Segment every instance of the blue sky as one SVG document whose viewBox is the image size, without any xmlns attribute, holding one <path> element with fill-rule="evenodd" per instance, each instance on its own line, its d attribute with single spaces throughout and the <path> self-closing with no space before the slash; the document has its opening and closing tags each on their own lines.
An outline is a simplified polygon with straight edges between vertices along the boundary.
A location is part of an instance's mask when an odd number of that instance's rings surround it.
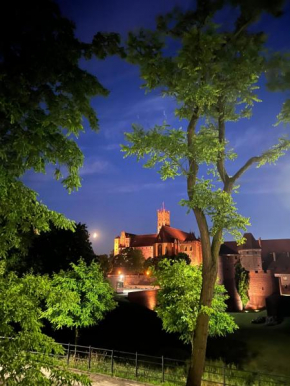
<svg viewBox="0 0 290 386">
<path fill-rule="evenodd" d="M 80 190 L 69 195 L 58 182 L 54 182 L 49 167 L 46 175 L 38 175 L 29 172 L 25 178 L 26 182 L 39 193 L 40 199 L 50 208 L 65 214 L 68 218 L 87 224 L 90 233 L 97 232 L 100 238 L 92 241 L 96 253 L 109 253 L 113 248 L 113 238 L 123 230 L 133 233 L 152 233 L 156 231 L 156 212 L 164 200 L 166 208 L 171 211 L 171 225 L 186 231 L 198 232 L 193 214 L 186 214 L 186 209 L 179 206 L 177 202 L 186 197 L 185 181 L 180 179 L 161 181 L 156 170 L 142 169 L 142 163 L 138 164 L 134 158 L 125 158 L 120 151 L 120 144 L 124 143 L 124 132 L 131 130 L 132 123 L 138 123 L 147 128 L 160 124 L 165 120 L 176 128 L 183 125 L 174 117 L 174 102 L 163 98 L 156 92 L 145 94 L 141 86 L 138 69 L 113 56 L 103 61 L 92 61 L 81 65 L 97 76 L 101 83 L 111 92 L 107 98 L 96 97 L 91 102 L 96 110 L 100 125 L 99 133 L 93 133 L 85 124 L 86 130 L 77 141 L 85 156 L 85 163 L 81 173 L 83 186 Z M 269 238 L 290 238 L 290 154 L 280 159 L 276 166 L 266 166 L 261 169 L 252 169 L 246 173 L 241 181 L 240 193 L 235 197 L 240 212 L 251 219 L 252 226 L 248 228 L 256 237 Z M 97 31 L 115 31 L 125 36 L 127 32 L 141 27 L 154 28 L 156 15 L 170 11 L 177 4 L 185 9 L 190 8 L 194 2 L 187 0 L 149 0 L 145 2 L 140 0 L 58 0 L 64 15 L 75 22 L 77 36 L 84 41 L 90 41 Z M 255 106 L 253 118 L 228 126 L 228 137 L 239 154 L 238 165 L 248 157 L 254 155 L 267 148 L 283 133 L 287 132 L 286 128 L 273 126 L 284 96 L 279 94 L 268 94 L 261 82 L 260 94 L 264 102 Z M 254 28 L 263 28 L 270 33 L 269 45 L 280 50 L 289 48 L 290 23 L 286 23 L 290 9 L 288 5 L 288 14 L 277 20 L 265 18 Z"/>
</svg>

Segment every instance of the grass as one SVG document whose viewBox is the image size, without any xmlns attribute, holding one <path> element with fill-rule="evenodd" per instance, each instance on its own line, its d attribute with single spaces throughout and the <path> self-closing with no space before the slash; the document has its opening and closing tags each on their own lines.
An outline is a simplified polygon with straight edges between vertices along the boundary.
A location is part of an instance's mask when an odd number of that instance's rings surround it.
<svg viewBox="0 0 290 386">
<path fill-rule="evenodd" d="M 120 356 L 114 358 L 113 367 L 113 373 L 111 358 L 107 353 L 100 355 L 96 352 L 91 358 L 90 369 L 88 369 L 88 356 L 79 356 L 70 358 L 69 368 L 76 370 L 99 374 L 112 375 L 120 378 L 136 380 L 157 385 L 171 386 L 173 385 L 184 386 L 186 382 L 186 365 L 164 365 L 164 383 L 162 383 L 163 374 L 161 366 L 156 363 L 154 364 L 144 361 L 139 363 L 136 376 L 136 367 L 134 357 L 129 358 Z M 281 385 L 285 386 L 289 384 L 290 379 L 286 380 L 285 379 L 269 375 L 242 371 L 233 366 L 225 366 L 215 362 L 212 363 L 208 362 L 206 368 L 203 378 L 203 386 L 223 385 L 238 386 L 277 386 Z M 65 357 L 59 361 L 61 365 L 66 367 L 66 359 Z"/>
<path fill-rule="evenodd" d="M 233 370 L 237 378 L 239 369 L 248 370 L 251 374 L 244 374 L 244 380 L 233 381 L 234 375 L 232 375 L 231 384 L 236 385 L 256 385 L 255 373 L 260 372 L 269 374 L 279 374 L 283 376 L 290 376 L 289 354 L 290 342 L 290 318 L 285 318 L 283 322 L 276 326 L 255 325 L 251 324 L 251 320 L 259 316 L 266 316 L 265 311 L 257 313 L 232 313 L 240 329 L 224 338 L 213 338 L 209 339 L 208 361 L 213 360 L 209 364 L 218 365 L 225 361 Z M 105 347 L 134 352 L 136 351 L 158 356 L 164 355 L 168 357 L 175 357 L 183 359 L 189 355 L 186 346 L 181 346 L 179 341 L 172 339 L 172 335 L 166 335 L 161 329 L 161 323 L 153 312 L 127 302 L 123 302 L 101 326 L 100 330 L 94 329 L 86 331 L 87 337 L 81 344 L 89 346 L 91 344 L 96 347 Z M 162 375 L 161 371 L 145 370 L 140 369 L 138 380 L 142 382 L 149 382 L 153 384 L 161 384 Z M 134 362 L 126 366 L 116 361 L 114 375 L 131 379 L 135 379 Z M 185 380 L 184 369 L 175 375 L 168 370 L 165 379 L 168 385 L 173 384 L 183 385 Z M 92 366 L 91 371 L 111 375 L 110 363 L 103 363 L 99 362 Z M 204 374 L 207 381 L 215 380 L 217 386 L 223 382 L 223 374 L 222 369 L 220 374 Z M 267 375 L 259 386 L 272 386 L 271 377 Z M 86 359 L 77 365 L 80 370 L 84 371 L 88 370 Z M 184 347 L 185 355 L 178 355 L 182 347 Z M 205 381 L 204 386 L 213 386 L 213 384 Z M 67 341 L 67 338 L 59 338 L 58 340 Z M 97 342 L 96 337 L 104 339 Z M 174 376 L 177 380 L 170 382 Z M 223 362 L 218 362 L 219 358 Z"/>
<path fill-rule="evenodd" d="M 209 356 L 216 359 L 219 357 L 223 358 L 227 363 L 233 363 L 237 365 L 241 368 L 248 371 L 257 372 L 278 374 L 286 376 L 290 376 L 289 356 L 290 338 L 290 318 L 285 318 L 282 323 L 275 326 L 268 326 L 261 324 L 256 325 L 251 323 L 251 320 L 259 316 L 266 316 L 266 311 L 256 313 L 238 313 L 232 314 L 240 328 L 233 334 L 231 334 L 224 338 L 210 339 Z"/>
</svg>

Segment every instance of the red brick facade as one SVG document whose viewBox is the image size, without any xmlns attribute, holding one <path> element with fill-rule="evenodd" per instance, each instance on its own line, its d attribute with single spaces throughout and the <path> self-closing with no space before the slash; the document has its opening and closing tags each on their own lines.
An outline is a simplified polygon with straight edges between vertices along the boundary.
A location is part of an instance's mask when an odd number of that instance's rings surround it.
<svg viewBox="0 0 290 386">
<path fill-rule="evenodd" d="M 185 253 L 190 257 L 192 264 L 201 264 L 202 260 L 201 241 L 195 237 L 194 233 L 188 233 L 172 227 L 170 225 L 170 211 L 166 210 L 164 206 L 161 209 L 157 211 L 157 227 L 158 233 L 156 234 L 136 235 L 122 231 L 120 235 L 114 239 L 114 255 L 118 255 L 123 248 L 130 247 L 141 250 L 145 259 L 162 255 L 166 255 L 170 256 L 175 255 L 181 252 Z"/>
<path fill-rule="evenodd" d="M 290 296 L 290 239 L 276 240 L 256 240 L 250 232 L 244 235 L 246 243 L 239 247 L 235 242 L 226 242 L 221 246 L 218 268 L 219 283 L 224 284 L 229 294 L 230 298 L 228 302 L 230 310 L 242 310 L 242 303 L 236 287 L 236 280 L 235 276 L 236 268 L 236 264 L 240 263 L 243 268 L 249 272 L 249 289 L 248 291 L 249 301 L 245 308 L 250 309 L 260 309 L 266 307 L 266 298 L 275 293 L 280 293 L 281 295 Z M 201 243 L 199 239 L 195 237 L 194 233 L 189 233 L 170 227 L 170 211 L 166 210 L 163 205 L 161 209 L 157 211 L 157 234 L 137 235 L 124 232 L 121 232 L 120 236 L 115 238 L 114 245 L 114 254 L 117 255 L 123 248 L 130 247 L 141 250 L 145 259 L 162 255 L 172 256 L 180 252 L 185 253 L 189 256 L 192 264 L 197 265 L 202 264 L 202 254 Z"/>
</svg>

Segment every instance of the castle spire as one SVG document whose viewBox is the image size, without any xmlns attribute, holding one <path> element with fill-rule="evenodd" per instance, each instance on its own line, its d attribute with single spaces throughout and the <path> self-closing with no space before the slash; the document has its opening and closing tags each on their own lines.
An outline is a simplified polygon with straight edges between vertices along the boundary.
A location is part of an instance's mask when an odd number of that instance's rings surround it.
<svg viewBox="0 0 290 386">
<path fill-rule="evenodd" d="M 170 211 L 165 209 L 165 205 L 164 202 L 163 202 L 160 210 L 157 210 L 157 233 L 159 233 L 162 226 L 170 226 Z"/>
</svg>

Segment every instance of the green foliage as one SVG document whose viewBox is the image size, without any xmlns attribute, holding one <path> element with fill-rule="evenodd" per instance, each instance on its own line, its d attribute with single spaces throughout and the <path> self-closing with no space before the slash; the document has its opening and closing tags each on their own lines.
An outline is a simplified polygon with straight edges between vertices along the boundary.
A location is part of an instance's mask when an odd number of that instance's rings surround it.
<svg viewBox="0 0 290 386">
<path fill-rule="evenodd" d="M 112 261 L 114 267 L 121 267 L 125 269 L 127 273 L 140 273 L 143 271 L 145 259 L 143 255 L 141 250 L 129 247 L 127 248 L 122 249 L 121 253 L 115 256 L 114 257 Z"/>
<path fill-rule="evenodd" d="M 47 207 L 37 200 L 37 194 L 32 190 L 26 187 L 22 182 L 7 175 L 3 171 L 0 165 L 0 199 L 1 203 L 0 210 L 0 258 L 7 257 L 9 251 L 13 248 L 18 249 L 23 253 L 27 253 L 29 237 L 35 231 L 40 232 L 49 230 L 49 222 L 53 223 L 56 227 L 74 230 L 74 226 L 73 222 L 67 219 L 62 215 L 48 209 Z"/>
<path fill-rule="evenodd" d="M 252 165 L 259 167 L 268 163 L 274 163 L 290 149 L 289 137 L 280 138 L 278 143 L 256 156 L 250 158 L 231 175 L 227 171 L 228 163 L 234 161 L 237 155 L 228 142 L 226 130 L 227 123 L 251 117 L 254 104 L 262 102 L 257 93 L 258 83 L 266 75 L 269 88 L 278 91 L 290 90 L 289 54 L 274 55 L 266 50 L 266 34 L 249 28 L 265 11 L 277 17 L 282 14 L 283 0 L 273 2 L 266 0 L 226 0 L 210 1 L 196 0 L 195 8 L 184 12 L 177 10 L 158 18 L 156 31 L 141 30 L 128 36 L 127 47 L 128 61 L 139 66 L 146 91 L 157 90 L 177 103 L 175 113 L 188 127 L 177 130 L 166 123 L 148 130 L 133 125 L 133 132 L 126 134 L 127 144 L 122 148 L 126 156 L 136 156 L 138 160 L 145 158 L 145 167 L 158 167 L 162 180 L 183 176 L 186 180 L 188 198 L 180 202 L 194 213 L 200 231 L 203 255 L 203 286 L 208 290 L 196 295 L 194 305 L 183 304 L 186 298 L 179 298 L 179 293 L 172 288 L 172 293 L 162 315 L 164 327 L 169 331 L 190 332 L 182 337 L 189 342 L 190 334 L 194 331 L 197 314 L 199 322 L 192 339 L 200 344 L 196 354 L 193 346 L 192 361 L 187 384 L 200 385 L 204 365 L 208 320 L 204 313 L 211 317 L 210 332 L 216 327 L 221 332 L 219 325 L 227 325 L 222 319 L 213 321 L 214 302 L 213 293 L 217 273 L 219 253 L 224 231 L 231 233 L 239 244 L 243 241 L 242 232 L 250 222 L 238 213 L 232 195 L 237 192 L 237 182 Z M 230 5 L 235 8 L 235 18 L 229 23 L 215 24 L 215 13 Z M 278 117 L 278 122 L 289 123 L 290 105 L 286 100 Z M 194 320 L 185 314 L 190 307 Z M 181 285 L 180 294 L 184 291 Z"/>
<path fill-rule="evenodd" d="M 190 209 L 199 208 L 211 219 L 210 235 L 214 236 L 219 229 L 226 231 L 233 235 L 238 243 L 239 244 L 243 242 L 243 237 L 240 230 L 246 231 L 246 226 L 250 225 L 249 218 L 246 218 L 239 214 L 236 207 L 231 194 L 219 188 L 215 189 L 215 188 L 211 180 L 200 179 L 202 180 L 197 180 L 192 192 L 192 200 L 181 200 L 180 205 L 185 206 Z"/>
<path fill-rule="evenodd" d="M 155 271 L 159 269 L 159 265 L 163 260 L 167 260 L 171 264 L 184 261 L 188 266 L 191 262 L 191 261 L 189 257 L 186 253 L 181 252 L 176 255 L 169 256 L 167 255 L 156 256 L 152 258 L 146 259 L 144 263 L 144 268 L 145 270 L 149 268 L 154 270 Z"/>
<path fill-rule="evenodd" d="M 237 290 L 240 296 L 242 302 L 243 308 L 245 308 L 249 300 L 248 289 L 249 291 L 249 273 L 246 269 L 242 267 L 241 263 L 240 262 L 236 264 L 235 265 L 235 279 Z"/>
<path fill-rule="evenodd" d="M 80 67 L 81 60 L 94 57 L 102 59 L 109 54 L 123 54 L 119 48 L 119 37 L 115 34 L 96 34 L 92 43 L 83 43 L 74 36 L 74 23 L 61 15 L 58 5 L 50 0 L 37 1 L 33 0 L 22 1 L 18 0 L 1 4 L 0 21 L 0 82 L 0 259 L 13 255 L 14 259 L 27 252 L 31 236 L 49 230 L 52 223 L 57 228 L 73 231 L 75 227 L 74 223 L 60 214 L 50 210 L 38 200 L 36 192 L 26 187 L 23 181 L 28 170 L 38 173 L 46 173 L 48 164 L 54 171 L 55 180 L 61 179 L 62 184 L 69 192 L 80 187 L 79 169 L 83 163 L 83 155 L 74 139 L 84 130 L 82 117 L 85 117 L 93 130 L 98 130 L 98 122 L 95 111 L 90 104 L 90 99 L 97 95 L 105 96 L 109 93 L 99 82 L 97 78 Z M 69 374 L 56 367 L 54 362 L 50 356 L 51 352 L 62 352 L 52 339 L 41 333 L 43 313 L 40 305 L 54 296 L 48 278 L 39 276 L 26 275 L 19 279 L 14 273 L 0 277 L 0 305 L 1 309 L 0 322 L 0 336 L 11 336 L 13 340 L 3 339 L 0 346 L 1 365 L 0 370 L 1 382 L 11 386 L 16 384 L 29 385 L 73 385 L 78 379 L 83 386 L 91 383 L 86 378 L 75 374 Z M 78 298 L 69 292 L 63 294 L 64 300 L 70 298 L 76 302 Z M 113 304 L 109 299 L 103 303 L 108 307 Z M 41 373 L 41 369 L 48 371 L 47 377 Z M 32 354 L 31 351 L 41 351 L 41 355 Z M 83 295 L 91 293 L 85 287 Z M 45 271 L 42 265 L 38 271 Z M 5 270 L 1 265 L 1 275 Z"/>
<path fill-rule="evenodd" d="M 105 254 L 101 255 L 96 256 L 96 260 L 100 266 L 101 269 L 104 274 L 105 275 L 106 275 L 112 271 L 113 267 L 112 259 L 107 255 Z"/>
<path fill-rule="evenodd" d="M 190 181 L 187 200 L 182 200 L 181 204 L 193 210 L 202 210 L 211 225 L 210 232 L 212 236 L 223 230 L 232 234 L 238 242 L 242 242 L 242 233 L 250 220 L 239 215 L 231 196 L 236 182 L 251 165 L 255 164 L 259 167 L 267 163 L 275 163 L 290 147 L 290 140 L 284 136 L 270 149 L 250 159 L 232 176 L 227 175 L 226 162 L 236 160 L 237 154 L 230 147 L 226 137 L 225 124 L 230 121 L 237 121 L 251 116 L 254 104 L 261 102 L 256 93 L 259 88 L 257 82 L 266 74 L 269 89 L 283 91 L 290 89 L 289 72 L 289 54 L 270 54 L 265 47 L 266 36 L 262 33 L 245 32 L 248 26 L 261 15 L 263 9 L 274 15 L 280 15 L 282 1 L 270 7 L 267 2 L 261 1 L 259 7 L 237 1 L 231 1 L 232 6 L 240 8 L 240 16 L 236 21 L 236 28 L 231 29 L 225 25 L 219 26 L 213 22 L 212 17 L 217 9 L 222 8 L 225 3 L 202 5 L 198 0 L 196 11 L 181 12 L 177 10 L 159 18 L 156 31 L 139 30 L 139 33 L 130 33 L 127 42 L 127 60 L 139 66 L 146 90 L 160 89 L 162 95 L 172 97 L 176 102 L 176 113 L 178 117 L 189 122 L 187 130 L 181 128 L 177 130 L 166 123 L 145 131 L 142 127 L 134 125 L 132 133 L 126 133 L 127 144 L 123 148 L 126 157 L 134 155 L 140 160 L 145 157 L 145 167 L 158 167 L 162 179 L 173 178 L 181 175 Z M 289 122 L 289 102 L 285 101 L 277 122 Z M 206 165 L 206 173 L 212 175 L 210 180 L 204 178 L 204 170 Z M 181 48 L 177 50 L 171 44 L 176 40 Z"/>
<path fill-rule="evenodd" d="M 74 23 L 61 15 L 58 5 L 52 1 L 46 0 L 39 2 L 32 0 L 23 1 L 18 0 L 4 4 L 0 16 L 0 33 L 1 37 L 0 58 L 1 85 L 0 92 L 0 198 L 1 202 L 0 217 L 0 257 L 5 257 L 11 248 L 25 249 L 27 243 L 23 234 L 37 228 L 39 232 L 48 230 L 50 221 L 57 227 L 73 229 L 73 224 L 62 216 L 46 208 L 37 198 L 36 193 L 27 188 L 23 183 L 23 176 L 28 169 L 38 173 L 46 173 L 46 165 L 50 164 L 55 173 L 55 178 L 60 179 L 65 188 L 71 191 L 80 187 L 79 169 L 83 163 L 83 155 L 74 138 L 84 131 L 83 116 L 87 119 L 93 131 L 98 129 L 98 122 L 95 111 L 90 104 L 91 97 L 98 95 L 107 96 L 108 92 L 99 82 L 95 76 L 80 68 L 79 64 L 81 60 L 96 57 L 102 60 L 107 54 L 120 53 L 118 46 L 119 38 L 116 34 L 97 34 L 91 43 L 83 43 L 74 36 Z"/>
<path fill-rule="evenodd" d="M 54 274 L 52 280 L 52 290 L 46 300 L 46 304 L 47 308 L 44 315 L 52 324 L 56 328 L 68 327 L 77 329 L 94 325 L 104 318 L 105 314 L 109 311 L 115 308 L 116 304 L 113 299 L 113 290 L 108 282 L 104 278 L 98 264 L 93 262 L 87 266 L 84 261 L 80 260 L 78 264 L 71 263 L 71 270 Z"/>
<path fill-rule="evenodd" d="M 0 383 L 7 385 L 64 385 L 73 385 L 77 381 L 82 385 L 90 385 L 91 383 L 86 377 L 69 372 L 60 367 L 58 362 L 50 354 L 63 354 L 63 348 L 51 338 L 42 333 L 42 325 L 43 314 L 42 305 L 51 290 L 51 280 L 46 276 L 36 276 L 28 274 L 21 278 L 17 277 L 15 273 L 11 272 L 5 275 L 3 265 L 0 276 L 0 306 L 1 310 L 0 317 L 0 355 L 1 359 L 0 376 Z"/>
<path fill-rule="evenodd" d="M 202 283 L 202 268 L 197 266 L 188 265 L 184 262 L 178 262 L 171 264 L 169 260 L 164 259 L 159 265 L 159 269 L 154 272 L 157 279 L 157 283 L 161 288 L 158 292 L 158 304 L 155 310 L 158 316 L 162 319 L 163 327 L 166 331 L 178 333 L 183 341 L 188 343 L 191 342 L 193 332 L 195 327 L 198 314 L 204 312 L 210 315 L 209 331 L 210 335 L 224 335 L 238 328 L 233 319 L 226 311 L 226 306 L 225 302 L 228 298 L 224 287 L 220 285 L 216 285 L 211 308 L 201 308 L 199 303 Z"/>
</svg>

